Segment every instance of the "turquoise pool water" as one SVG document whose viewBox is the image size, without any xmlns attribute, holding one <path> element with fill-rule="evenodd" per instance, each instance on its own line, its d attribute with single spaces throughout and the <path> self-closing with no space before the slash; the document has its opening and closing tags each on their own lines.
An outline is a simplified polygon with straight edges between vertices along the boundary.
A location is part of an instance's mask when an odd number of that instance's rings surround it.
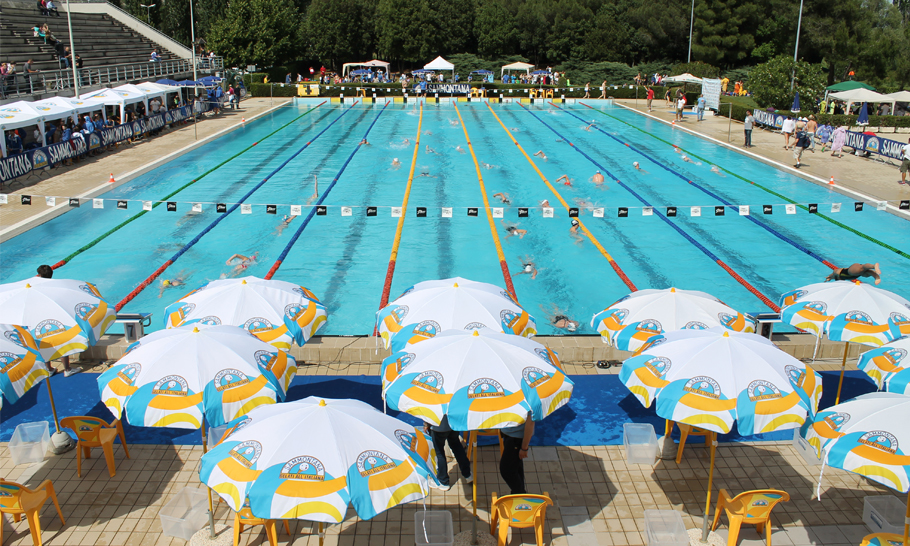
<svg viewBox="0 0 910 546">
<path fill-rule="evenodd" d="M 232 272 L 225 262 L 232 254 L 259 254 L 248 273 L 264 277 L 304 219 L 298 217 L 280 235 L 277 228 L 292 204 L 305 204 L 313 192 L 315 176 L 323 193 L 374 121 L 366 146 L 361 146 L 325 200 L 327 215 L 314 217 L 273 277 L 306 285 L 322 299 L 331 314 L 324 335 L 371 334 L 385 279 L 397 222 L 389 211 L 402 203 L 418 125 L 418 110 L 415 104 L 390 104 L 376 120 L 383 104 L 347 106 L 327 103 L 169 199 L 179 203 L 176 213 L 158 207 L 58 269 L 55 276 L 90 280 L 115 304 L 219 217 L 214 203 L 233 203 L 332 123 L 329 129 L 251 195 L 252 214 L 231 213 L 164 272 L 162 279 L 184 274 L 188 286 L 161 291 L 157 280 L 123 308 L 127 311 L 155 313 L 154 328 L 161 328 L 163 308 L 196 286 Z M 831 271 L 820 261 L 729 209 L 722 218 L 712 215 L 717 200 L 603 133 L 584 130 L 585 124 L 568 113 L 583 117 L 734 205 L 749 205 L 755 218 L 811 252 L 837 265 L 880 261 L 885 279 L 880 287 L 910 295 L 910 260 L 803 210 L 787 216 L 781 199 L 735 177 L 711 173 L 710 164 L 687 163 L 666 143 L 579 105 L 565 106 L 569 112 L 535 104 L 532 112 L 655 207 L 678 206 L 680 215 L 669 220 L 775 302 L 780 293 L 822 279 Z M 630 291 L 603 255 L 588 239 L 578 244 L 569 234 L 569 216 L 483 103 L 458 104 L 479 160 L 492 166 L 482 172 L 492 206 L 499 206 L 492 193 L 507 192 L 513 204 L 504 211 L 504 221 L 529 231 L 525 238 L 510 237 L 496 220 L 505 256 L 513 274 L 521 270 L 520 257 L 533 257 L 539 276 L 516 275 L 513 282 L 520 302 L 537 318 L 541 334 L 565 333 L 547 325 L 546 312 L 564 314 L 583 323 L 580 333 L 594 333 L 588 325 L 591 316 Z M 638 289 L 676 287 L 708 291 L 743 312 L 768 311 L 765 305 L 694 244 L 656 216 L 642 216 L 641 201 L 609 178 L 602 189 L 589 182 L 597 167 L 519 105 L 507 104 L 492 106 L 529 154 L 543 149 L 548 160 L 533 159 L 551 183 L 565 173 L 573 186 L 555 185 L 566 202 L 583 201 L 605 209 L 604 219 L 583 210 L 581 219 Z M 505 285 L 485 213 L 469 218 L 466 208 L 484 205 L 475 170 L 466 142 L 452 104 L 427 104 L 416 169 L 413 185 L 391 292 L 393 298 L 420 280 L 458 276 Z M 602 110 L 801 203 L 819 203 L 819 211 L 828 214 L 832 202 L 844 203 L 843 211 L 831 216 L 853 228 L 908 252 L 908 223 L 867 203 L 862 212 L 853 212 L 853 199 L 621 108 L 603 104 Z M 138 200 L 125 212 L 108 201 L 102 211 L 86 204 L 2 244 L 0 282 L 31 277 L 40 263 L 55 263 L 141 209 Z M 157 200 L 304 113 L 313 103 L 282 108 L 101 196 L 110 199 Z M 535 207 L 545 198 L 556 208 L 552 219 L 532 208 L 528 218 L 518 218 L 518 207 Z M 761 215 L 761 205 L 776 204 L 772 216 Z M 703 206 L 702 217 L 690 217 L 689 206 Z M 441 207 L 453 207 L 453 218 L 440 218 Z M 190 213 L 191 202 L 203 202 L 202 213 Z M 617 207 L 630 207 L 627 218 L 617 218 Z M 415 207 L 427 207 L 427 218 L 415 217 Z M 276 216 L 265 213 L 268 204 L 278 205 Z M 366 217 L 366 207 L 378 207 L 376 217 Z M 353 207 L 351 216 L 341 216 L 341 207 Z"/>
</svg>

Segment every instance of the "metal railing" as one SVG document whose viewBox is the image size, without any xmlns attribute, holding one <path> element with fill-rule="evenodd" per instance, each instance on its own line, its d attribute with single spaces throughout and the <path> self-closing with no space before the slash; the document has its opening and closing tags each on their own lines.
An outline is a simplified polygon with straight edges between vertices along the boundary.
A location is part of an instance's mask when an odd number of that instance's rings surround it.
<svg viewBox="0 0 910 546">
<path fill-rule="evenodd" d="M 177 59 L 164 61 L 108 65 L 78 69 L 80 79 L 79 87 L 86 90 L 134 81 L 165 78 L 169 76 L 193 73 L 192 59 Z M 58 69 L 25 74 L 19 73 L 0 78 L 0 99 L 23 98 L 38 94 L 52 94 L 73 88 L 73 69 Z M 197 58 L 197 71 L 210 72 L 223 70 L 223 61 L 221 57 Z"/>
</svg>

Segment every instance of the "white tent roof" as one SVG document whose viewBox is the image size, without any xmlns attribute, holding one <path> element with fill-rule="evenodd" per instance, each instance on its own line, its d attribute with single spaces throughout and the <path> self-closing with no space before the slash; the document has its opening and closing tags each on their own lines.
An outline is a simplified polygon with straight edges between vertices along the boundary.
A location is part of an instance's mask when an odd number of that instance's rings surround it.
<svg viewBox="0 0 910 546">
<path fill-rule="evenodd" d="M 702 79 L 695 76 L 689 73 L 684 73 L 679 75 L 670 77 L 664 79 L 664 81 L 675 83 L 702 83 Z"/>
<path fill-rule="evenodd" d="M 389 70 L 390 63 L 375 59 L 360 63 L 347 63 L 343 64 L 343 69 L 342 76 L 346 75 L 350 67 L 356 67 L 360 66 L 371 67 L 384 67 L 386 72 L 390 71 Z"/>
<path fill-rule="evenodd" d="M 901 102 L 910 102 L 910 91 L 903 90 L 905 91 L 900 91 L 884 95 L 886 97 L 894 101 Z"/>
<path fill-rule="evenodd" d="M 868 89 L 858 88 L 853 90 L 838 92 L 829 94 L 829 96 L 841 101 L 845 101 L 849 103 L 856 102 L 874 102 L 872 103 L 886 102 L 890 103 L 897 99 L 892 98 Z"/>
<path fill-rule="evenodd" d="M 173 93 L 177 93 L 181 90 L 178 86 L 168 85 L 159 84 L 155 82 L 145 82 L 140 84 L 136 84 L 136 87 L 140 88 L 140 90 L 150 89 L 154 92 L 161 92 L 162 94 Z"/>
<path fill-rule="evenodd" d="M 29 102 L 23 101 L 19 101 L 3 105 L 0 109 L 0 129 L 5 130 L 9 130 L 38 124 L 43 119 L 43 115 L 33 108 Z"/>
<path fill-rule="evenodd" d="M 165 91 L 159 88 L 155 88 L 147 83 L 134 84 L 136 85 L 128 84 L 122 85 L 113 89 L 116 91 L 126 91 L 135 93 L 144 96 L 146 100 L 155 97 L 164 97 Z"/>
<path fill-rule="evenodd" d="M 86 94 L 80 95 L 80 99 L 96 99 L 107 105 L 121 105 L 145 101 L 145 95 L 124 90 L 102 89 Z"/>
<path fill-rule="evenodd" d="M 423 67 L 426 70 L 454 70 L 454 65 L 440 56 L 435 59 Z"/>
<path fill-rule="evenodd" d="M 501 67 L 501 77 L 505 70 L 524 70 L 529 73 L 531 69 L 534 68 L 534 65 L 526 63 L 520 62 L 515 62 Z"/>
<path fill-rule="evenodd" d="M 55 104 L 59 111 L 66 109 L 74 110 L 76 114 L 84 114 L 99 110 L 104 114 L 104 102 L 96 99 L 82 99 L 71 97 L 54 96 L 39 101 L 35 101 L 34 104 L 37 108 L 40 105 L 53 108 Z"/>
</svg>

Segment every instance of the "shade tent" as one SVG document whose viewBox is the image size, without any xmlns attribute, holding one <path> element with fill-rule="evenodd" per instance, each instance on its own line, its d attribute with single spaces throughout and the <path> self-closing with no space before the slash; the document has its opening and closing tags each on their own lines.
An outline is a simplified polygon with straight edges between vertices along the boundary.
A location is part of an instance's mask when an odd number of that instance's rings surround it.
<svg viewBox="0 0 910 546">
<path fill-rule="evenodd" d="M 43 131 L 43 123 L 40 123 L 42 117 L 40 113 L 29 106 L 27 102 L 23 101 L 7 104 L 0 107 L 0 147 L 3 157 L 7 157 L 5 131 L 26 127 L 33 125 L 39 125 L 42 132 L 42 139 L 44 138 Z"/>
<path fill-rule="evenodd" d="M 435 71 L 444 70 L 454 71 L 454 64 L 450 63 L 440 56 L 435 59 L 429 63 L 424 66 L 424 70 L 431 70 Z"/>
<path fill-rule="evenodd" d="M 849 91 L 857 89 L 866 89 L 871 91 L 875 91 L 875 88 L 863 82 L 855 81 L 844 81 L 830 86 L 825 89 L 829 92 L 836 92 Z"/>
<path fill-rule="evenodd" d="M 686 83 L 701 84 L 703 80 L 689 73 L 684 73 L 679 75 L 666 78 L 663 81 L 671 83 Z"/>
<path fill-rule="evenodd" d="M 519 71 L 523 70 L 527 73 L 530 73 L 530 70 L 534 68 L 534 65 L 526 63 L 520 62 L 515 62 L 501 67 L 501 78 L 505 71 Z"/>
<path fill-rule="evenodd" d="M 830 97 L 847 103 L 847 111 L 849 112 L 850 108 L 853 103 L 860 103 L 864 102 L 871 103 L 890 103 L 893 111 L 896 100 L 885 95 L 863 88 L 858 88 L 852 90 L 833 93 L 828 94 Z"/>
<path fill-rule="evenodd" d="M 74 110 L 77 115 L 85 114 L 100 110 L 103 117 L 106 117 L 103 101 L 92 99 L 82 99 L 70 97 L 53 96 L 34 103 L 36 107 L 57 105 L 61 110 L 68 108 Z M 47 118 L 50 119 L 61 119 L 63 116 L 56 118 Z"/>
<path fill-rule="evenodd" d="M 121 123 L 125 121 L 125 113 L 126 105 L 133 104 L 141 102 L 146 104 L 146 95 L 144 94 L 122 89 L 102 89 L 86 94 L 80 95 L 81 100 L 89 98 L 99 100 L 106 106 L 117 106 L 120 110 L 120 117 Z"/>
<path fill-rule="evenodd" d="M 346 75 L 351 67 L 378 67 L 383 68 L 387 74 L 389 70 L 390 63 L 375 59 L 360 63 L 346 63 L 343 65 L 342 76 Z"/>
</svg>

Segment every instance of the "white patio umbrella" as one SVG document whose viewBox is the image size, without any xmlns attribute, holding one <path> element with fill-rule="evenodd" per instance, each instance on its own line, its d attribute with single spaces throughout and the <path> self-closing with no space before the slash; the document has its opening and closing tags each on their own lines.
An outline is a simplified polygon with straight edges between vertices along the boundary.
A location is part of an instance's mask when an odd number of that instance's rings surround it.
<svg viewBox="0 0 910 546">
<path fill-rule="evenodd" d="M 429 480 L 435 481 L 434 463 L 435 456 L 430 439 L 423 431 L 385 414 L 358 400 L 309 398 L 255 409 L 225 434 L 224 439 L 202 458 L 199 474 L 201 481 L 219 494 L 233 510 L 240 511 L 247 501 L 253 516 L 265 519 L 299 519 L 319 522 L 320 538 L 323 523 L 341 523 L 348 506 L 352 504 L 361 520 L 367 520 L 395 506 L 425 498 L 429 493 Z"/>
<path fill-rule="evenodd" d="M 646 289 L 631 293 L 592 317 L 591 326 L 601 334 L 603 341 L 621 350 L 636 351 L 653 336 L 667 332 L 689 329 L 706 329 L 720 326 L 738 332 L 755 332 L 755 320 L 734 310 L 712 295 L 699 291 L 672 288 L 666 289 Z"/>
<path fill-rule="evenodd" d="M 288 351 L 293 343 L 302 346 L 326 323 L 327 315 L 325 307 L 314 294 L 305 287 L 279 280 L 267 280 L 252 276 L 242 278 L 215 280 L 191 292 L 165 309 L 166 327 L 170 328 L 197 323 L 230 325 L 242 327 L 260 339 L 280 349 Z"/>
<path fill-rule="evenodd" d="M 46 366 L 37 349 L 37 343 L 25 327 L 5 324 L 0 324 L 0 378 L 1 406 L 4 399 L 11 404 L 17 402 L 26 392 L 49 376 Z"/>
<path fill-rule="evenodd" d="M 905 336 L 874 349 L 867 351 L 860 356 L 857 367 L 864 372 L 875 382 L 879 389 L 910 395 L 910 357 L 910 336 Z"/>
</svg>

